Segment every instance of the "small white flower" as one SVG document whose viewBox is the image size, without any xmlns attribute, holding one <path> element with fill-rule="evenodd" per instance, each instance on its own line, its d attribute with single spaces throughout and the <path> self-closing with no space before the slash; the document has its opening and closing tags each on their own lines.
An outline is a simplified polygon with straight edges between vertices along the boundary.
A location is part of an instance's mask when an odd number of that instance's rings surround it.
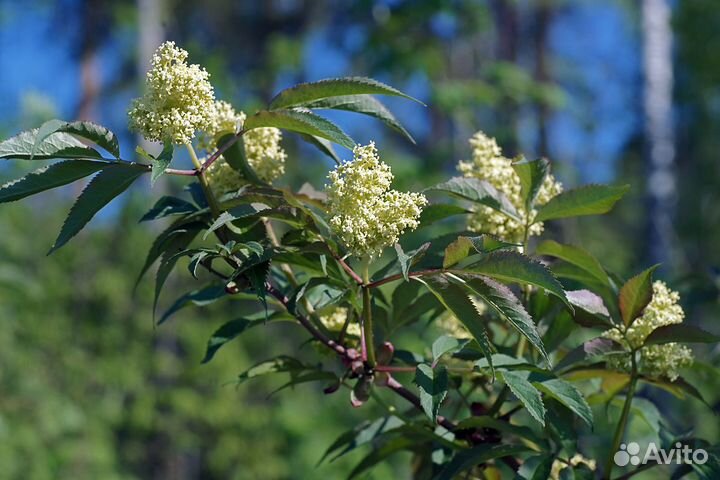
<svg viewBox="0 0 720 480">
<path fill-rule="evenodd" d="M 331 182 L 326 187 L 329 202 L 330 224 L 335 234 L 339 236 L 353 255 L 375 257 L 386 247 L 395 244 L 405 230 L 417 228 L 420 214 L 427 201 L 423 194 L 401 192 L 389 189 L 393 179 L 390 167 L 379 160 L 375 146 L 372 141 L 368 146 L 356 146 L 353 151 L 354 159 L 339 166 L 327 176 Z"/>
<path fill-rule="evenodd" d="M 606 331 L 603 335 L 629 348 L 639 348 L 640 354 L 638 368 L 641 373 L 654 378 L 663 377 L 673 381 L 679 376 L 679 370 L 691 365 L 693 361 L 692 351 L 686 346 L 676 343 L 671 343 L 641 347 L 648 336 L 657 328 L 663 326 L 682 323 L 685 314 L 679 303 L 680 298 L 679 293 L 669 289 L 663 281 L 654 281 L 653 286 L 653 297 L 639 318 L 635 319 L 624 336 L 618 327 Z M 622 371 L 629 371 L 631 367 L 631 360 L 627 356 L 615 355 L 607 362 L 610 368 Z"/>
<path fill-rule="evenodd" d="M 152 65 L 146 76 L 146 91 L 143 96 L 134 100 L 129 111 L 130 128 L 141 133 L 149 141 L 163 141 L 168 140 L 176 144 L 188 143 L 194 138 L 196 131 L 208 128 L 211 118 L 214 113 L 214 92 L 206 70 L 198 65 L 187 65 L 188 52 L 177 47 L 174 42 L 165 42 L 158 48 L 153 56 Z"/>
<path fill-rule="evenodd" d="M 319 317 L 322 324 L 331 332 L 340 332 L 342 329 L 347 319 L 349 312 L 348 308 L 342 307 L 336 307 L 327 314 Z M 360 325 L 357 321 L 349 322 L 346 333 L 353 336 L 360 337 L 361 332 L 360 329 Z"/>
<path fill-rule="evenodd" d="M 468 141 L 472 147 L 472 160 L 459 162 L 457 168 L 465 177 L 476 178 L 487 181 L 507 196 L 522 218 L 526 215 L 521 195 L 521 186 L 520 179 L 512 167 L 512 160 L 502 156 L 502 152 L 495 139 L 479 131 Z M 516 243 L 522 241 L 524 225 L 489 207 L 479 206 L 476 213 L 471 216 L 468 221 L 468 229 L 472 231 L 488 233 L 506 241 Z M 536 200 L 536 205 L 543 205 L 562 191 L 562 185 L 549 173 L 538 193 Z M 529 232 L 530 236 L 542 234 L 543 224 L 539 222 L 531 226 Z M 530 213 L 531 219 L 537 213 L 534 211 Z"/>
</svg>

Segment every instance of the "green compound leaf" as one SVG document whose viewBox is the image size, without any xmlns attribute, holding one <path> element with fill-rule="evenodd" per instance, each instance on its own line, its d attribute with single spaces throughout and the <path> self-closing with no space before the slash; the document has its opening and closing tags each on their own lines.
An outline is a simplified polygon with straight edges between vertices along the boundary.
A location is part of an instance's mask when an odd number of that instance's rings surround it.
<svg viewBox="0 0 720 480">
<path fill-rule="evenodd" d="M 554 295 L 566 304 L 571 311 L 573 310 L 560 283 L 550 271 L 541 263 L 515 251 L 503 250 L 490 253 L 479 260 L 462 269 L 461 273 L 470 273 L 481 274 L 505 282 L 515 282 L 539 287 Z"/>
<path fill-rule="evenodd" d="M 545 205 L 540 208 L 534 220 L 535 223 L 553 219 L 590 215 L 603 214 L 609 212 L 615 204 L 629 189 L 629 185 L 619 186 L 597 185 L 587 185 L 582 187 L 566 191 L 553 198 Z"/>
<path fill-rule="evenodd" d="M 247 130 L 264 127 L 273 127 L 303 134 L 311 135 L 326 139 L 352 150 L 356 143 L 335 124 L 324 118 L 310 112 L 293 110 L 274 110 L 272 111 L 261 111 L 248 118 L 244 124 L 244 129 Z"/>
<path fill-rule="evenodd" d="M 188 306 L 193 305 L 200 307 L 208 305 L 227 295 L 227 292 L 224 284 L 215 284 L 204 288 L 187 293 L 178 298 L 162 316 L 157 324 L 162 324 L 173 315 L 182 309 Z"/>
<path fill-rule="evenodd" d="M 126 190 L 135 180 L 148 171 L 129 165 L 113 164 L 108 166 L 95 176 L 83 191 L 72 208 L 62 227 L 58 237 L 48 254 L 52 253 L 61 247 L 73 237 L 92 219 L 95 214 L 116 197 Z"/>
<path fill-rule="evenodd" d="M 477 465 L 494 459 L 506 457 L 511 457 L 531 451 L 530 448 L 522 445 L 507 445 L 503 444 L 497 445 L 492 445 L 482 444 L 470 449 L 460 451 L 453 458 L 433 480 L 451 480 L 461 478 L 459 474 Z"/>
<path fill-rule="evenodd" d="M 455 197 L 484 205 L 494 209 L 503 213 L 514 220 L 521 221 L 518 212 L 507 197 L 488 182 L 475 178 L 455 177 L 447 181 L 434 186 L 427 189 L 427 191 L 434 191 L 448 194 Z"/>
<path fill-rule="evenodd" d="M 716 343 L 720 342 L 720 336 L 713 334 L 695 326 L 682 324 L 672 324 L 659 327 L 652 331 L 649 336 L 645 339 L 644 345 L 651 345 L 664 344 L 673 342 L 688 343 Z"/>
<path fill-rule="evenodd" d="M 489 341 L 485 324 L 486 320 L 479 313 L 476 306 L 470 299 L 466 290 L 461 286 L 455 283 L 448 281 L 445 276 L 439 276 L 435 277 L 428 277 L 421 279 L 415 278 L 422 283 L 433 293 L 443 306 L 461 322 L 473 336 L 478 343 L 492 370 L 494 375 L 492 360 L 493 348 Z"/>
<path fill-rule="evenodd" d="M 546 240 L 537 247 L 536 252 L 539 255 L 544 255 L 558 258 L 575 266 L 586 272 L 606 286 L 612 286 L 607 274 L 598 260 L 584 249 L 574 246 L 561 244 L 552 240 Z"/>
<path fill-rule="evenodd" d="M 21 178 L 0 186 L 0 203 L 12 202 L 40 192 L 68 184 L 97 172 L 111 165 L 105 162 L 85 160 L 74 160 L 72 161 L 62 161 L 36 170 Z"/>
<path fill-rule="evenodd" d="M 0 159 L 42 160 L 59 159 L 74 159 L 78 158 L 103 160 L 102 156 L 99 152 L 83 143 L 70 134 L 62 132 L 56 132 L 48 134 L 40 131 L 40 129 L 25 131 L 0 143 Z M 42 140 L 36 141 L 39 136 L 46 136 Z"/>
<path fill-rule="evenodd" d="M 580 392 L 570 383 L 564 380 L 557 378 L 553 378 L 547 380 L 532 382 L 542 392 L 554 398 L 581 418 L 591 429 L 593 425 L 593 413 L 587 402 Z"/>
<path fill-rule="evenodd" d="M 58 132 L 63 132 L 72 134 L 88 140 L 109 152 L 117 159 L 121 158 L 118 139 L 114 133 L 108 129 L 92 122 L 82 121 L 66 122 L 57 129 Z"/>
<path fill-rule="evenodd" d="M 545 425 L 545 410 L 540 391 L 532 385 L 528 378 L 528 372 L 504 370 L 498 373 L 501 378 L 512 392 L 525 407 L 530 415 L 543 426 Z"/>
<path fill-rule="evenodd" d="M 387 108 L 383 103 L 371 96 L 367 95 L 352 95 L 348 96 L 333 97 L 320 100 L 304 105 L 306 108 L 315 109 L 331 109 L 348 111 L 367 115 L 378 119 L 387 125 L 400 133 L 413 143 L 415 143 L 414 139 L 410 134 Z"/>
<path fill-rule="evenodd" d="M 415 101 L 421 104 L 423 103 L 384 83 L 365 77 L 345 77 L 341 78 L 324 79 L 319 81 L 299 84 L 278 93 L 270 102 L 270 109 L 274 110 L 296 106 L 307 106 L 311 102 L 332 97 L 367 94 L 378 94 L 398 96 Z"/>
<path fill-rule="evenodd" d="M 435 340 L 432 346 L 433 364 L 436 364 L 441 357 L 447 353 L 456 352 L 466 345 L 470 341 L 467 339 L 460 339 L 447 335 L 443 335 Z"/>
<path fill-rule="evenodd" d="M 467 288 L 471 293 L 480 297 L 504 319 L 510 323 L 521 334 L 541 353 L 549 365 L 550 361 L 534 323 L 522 304 L 515 296 L 508 287 L 490 278 L 479 276 L 465 278 Z"/>
<path fill-rule="evenodd" d="M 550 166 L 548 160 L 543 158 L 532 160 L 528 160 L 523 157 L 521 157 L 512 163 L 512 167 L 520 179 L 522 200 L 526 210 L 529 211 L 534 203 L 537 196 L 548 174 Z"/>
<path fill-rule="evenodd" d="M 419 364 L 416 369 L 415 382 L 419 389 L 420 395 L 420 402 L 424 412 L 433 423 L 435 422 L 441 405 L 447 395 L 448 387 L 448 373 L 446 367 L 442 366 L 438 366 L 434 369 L 429 364 Z"/>
</svg>

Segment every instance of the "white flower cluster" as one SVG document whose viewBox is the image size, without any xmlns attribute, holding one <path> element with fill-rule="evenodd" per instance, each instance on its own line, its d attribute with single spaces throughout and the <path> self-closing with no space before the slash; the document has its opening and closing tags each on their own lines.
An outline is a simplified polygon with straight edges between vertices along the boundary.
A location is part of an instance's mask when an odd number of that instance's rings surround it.
<svg viewBox="0 0 720 480">
<path fill-rule="evenodd" d="M 165 42 L 157 49 L 152 59 L 152 65 L 146 76 L 146 93 L 133 101 L 129 110 L 130 128 L 141 133 L 149 141 L 163 141 L 168 140 L 176 144 L 188 143 L 194 138 L 196 131 L 208 128 L 214 112 L 214 92 L 206 70 L 198 65 L 187 65 L 188 52 L 175 46 L 175 42 Z"/>
<path fill-rule="evenodd" d="M 282 137 L 281 131 L 276 128 L 258 128 L 247 131 L 242 138 L 246 156 L 248 163 L 261 180 L 270 183 L 282 175 L 285 170 L 285 163 L 287 156 L 280 144 Z M 214 112 L 209 126 L 200 138 L 199 146 L 210 153 L 214 150 L 216 141 L 224 135 L 237 133 L 241 128 L 246 117 L 244 112 L 236 112 L 230 103 L 219 101 L 214 106 Z M 209 168 L 206 173 L 209 182 L 215 194 L 219 195 L 237 190 L 247 183 L 241 174 L 233 169 L 221 155 Z"/>
<path fill-rule="evenodd" d="M 560 472 L 570 466 L 575 467 L 581 464 L 586 465 L 590 470 L 595 471 L 597 467 L 596 461 L 593 459 L 587 459 L 581 453 L 577 453 L 566 462 L 556 459 L 553 463 L 551 468 L 550 479 L 553 480 L 560 480 Z"/>
<path fill-rule="evenodd" d="M 641 347 L 646 339 L 656 328 L 663 326 L 682 323 L 684 316 L 684 311 L 678 303 L 680 299 L 678 292 L 669 289 L 663 281 L 654 281 L 653 286 L 653 293 L 651 301 L 645 309 L 641 317 L 637 318 L 624 334 L 618 327 L 605 331 L 604 335 L 628 348 L 639 349 L 639 358 L 638 369 L 640 373 L 654 378 L 665 377 L 673 382 L 679 375 L 679 370 L 691 365 L 693 360 L 692 351 L 686 346 L 676 343 L 671 343 Z M 615 355 L 607 362 L 610 368 L 622 371 L 629 371 L 631 367 L 631 361 L 628 356 Z"/>
<path fill-rule="evenodd" d="M 459 162 L 457 168 L 465 177 L 477 178 L 488 182 L 507 196 L 522 218 L 526 215 L 521 195 L 521 186 L 520 179 L 512 167 L 512 160 L 502 156 L 502 152 L 495 139 L 479 131 L 469 141 L 472 148 L 472 160 Z M 489 207 L 479 206 L 476 213 L 468 219 L 468 230 L 491 234 L 505 241 L 512 242 L 520 242 L 523 238 L 524 225 Z M 562 191 L 562 186 L 552 175 L 548 174 L 536 197 L 536 205 L 543 205 Z M 538 235 L 543 232 L 543 223 L 536 223 L 530 227 L 529 235 Z M 537 212 L 531 211 L 530 218 L 534 217 Z"/>
<path fill-rule="evenodd" d="M 324 326 L 331 332 L 340 332 L 342 329 L 347 319 L 349 311 L 348 308 L 342 307 L 336 307 L 325 315 L 320 315 L 319 319 Z M 352 336 L 359 337 L 361 333 L 359 322 L 351 322 L 348 326 L 346 333 Z"/>
<path fill-rule="evenodd" d="M 353 151 L 354 159 L 339 166 L 328 175 L 331 184 L 326 186 L 329 202 L 330 224 L 334 232 L 341 238 L 352 254 L 361 257 L 377 257 L 385 247 L 395 244 L 404 230 L 417 228 L 420 214 L 427 201 L 423 194 L 401 192 L 389 189 L 393 179 L 390 167 L 379 160 L 375 146 L 373 142 L 366 146 L 356 146 Z"/>
</svg>

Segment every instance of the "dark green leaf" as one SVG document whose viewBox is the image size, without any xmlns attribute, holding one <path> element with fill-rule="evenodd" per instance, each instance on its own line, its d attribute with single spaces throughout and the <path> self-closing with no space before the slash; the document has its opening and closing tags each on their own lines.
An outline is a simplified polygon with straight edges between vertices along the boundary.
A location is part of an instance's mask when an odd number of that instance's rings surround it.
<svg viewBox="0 0 720 480">
<path fill-rule="evenodd" d="M 186 229 L 180 229 L 177 234 L 170 235 L 166 241 L 159 244 L 157 251 L 154 251 L 155 243 L 149 254 L 144 270 L 149 267 L 148 262 L 152 263 L 156 257 L 152 258 L 156 255 L 160 257 L 160 265 L 157 271 L 156 276 L 153 305 L 153 316 L 155 312 L 161 291 L 170 273 L 171 273 L 179 258 L 177 254 L 185 249 L 193 240 L 198 235 L 198 230 L 193 227 Z"/>
<path fill-rule="evenodd" d="M 273 111 L 261 111 L 250 117 L 244 122 L 244 129 L 247 130 L 263 127 L 273 127 L 295 132 L 311 135 L 324 138 L 352 150 L 356 143 L 337 126 L 333 123 L 324 118 L 310 112 L 290 110 L 275 110 Z"/>
<path fill-rule="evenodd" d="M 492 356 L 493 350 L 488 338 L 485 326 L 485 320 L 479 313 L 476 306 L 470 299 L 466 291 L 458 285 L 450 282 L 443 276 L 436 277 L 427 277 L 424 279 L 416 279 L 422 283 L 432 292 L 448 311 L 454 315 L 467 329 L 473 336 L 480 346 L 492 369 Z"/>
<path fill-rule="evenodd" d="M 489 278 L 480 276 L 466 278 L 466 285 L 470 292 L 480 297 L 504 319 L 510 323 L 521 334 L 526 337 L 529 341 L 543 356 L 549 365 L 550 362 L 534 323 L 532 319 L 528 314 L 523 306 L 508 287 Z"/>
<path fill-rule="evenodd" d="M 546 240 L 537 247 L 536 252 L 539 255 L 544 255 L 559 258 L 580 268 L 605 285 L 611 286 L 609 278 L 607 274 L 597 259 L 583 249 L 574 246 L 561 244 L 552 240 Z"/>
<path fill-rule="evenodd" d="M 78 121 L 74 122 L 68 122 L 58 128 L 56 131 L 68 133 L 81 137 L 94 143 L 107 151 L 117 159 L 121 158 L 120 157 L 119 143 L 117 138 L 113 132 L 102 126 L 88 121 Z"/>
<path fill-rule="evenodd" d="M 62 161 L 36 170 L 21 178 L 0 186 L 0 203 L 15 201 L 40 192 L 67 184 L 92 174 L 110 165 L 110 163 L 86 160 L 74 160 L 72 161 Z"/>
<path fill-rule="evenodd" d="M 520 179 L 522 200 L 526 210 L 529 211 L 532 207 L 549 171 L 549 163 L 547 159 L 542 158 L 530 161 L 522 157 L 512 163 L 512 167 Z"/>
<path fill-rule="evenodd" d="M 566 381 L 558 378 L 554 378 L 533 383 L 539 389 L 557 400 L 577 415 L 589 426 L 593 427 L 593 416 L 592 411 L 582 395 L 573 385 Z"/>
<path fill-rule="evenodd" d="M 644 345 L 652 345 L 669 343 L 673 342 L 690 343 L 716 343 L 720 342 L 720 336 L 713 334 L 695 326 L 683 324 L 672 324 L 659 327 L 652 331 L 649 336 L 645 339 Z"/>
<path fill-rule="evenodd" d="M 418 439 L 411 436 L 396 436 L 385 441 L 378 447 L 374 449 L 355 466 L 348 476 L 348 480 L 355 478 L 375 465 L 381 462 L 390 455 L 403 450 L 408 449 L 418 443 Z"/>
<path fill-rule="evenodd" d="M 384 433 L 388 431 L 404 425 L 403 421 L 397 417 L 392 416 L 378 418 L 372 422 L 364 422 L 352 429 L 344 433 L 331 444 L 318 462 L 319 464 L 330 455 L 340 450 L 331 460 L 332 461 L 362 445 L 372 442 L 379 438 Z"/>
<path fill-rule="evenodd" d="M 486 462 L 493 459 L 515 456 L 530 451 L 528 447 L 520 445 L 495 445 L 481 444 L 470 449 L 461 451 L 454 456 L 451 462 L 448 463 L 434 480 L 451 480 L 459 478 L 459 474 L 473 467 L 478 464 Z"/>
<path fill-rule="evenodd" d="M 38 129 L 23 132 L 0 143 L 0 159 L 20 159 L 27 160 L 31 159 L 38 160 L 83 158 L 88 159 L 103 159 L 102 155 L 94 149 L 89 147 L 71 135 L 63 132 L 56 132 L 49 135 L 36 145 L 36 139 L 40 133 Z"/>
<path fill-rule="evenodd" d="M 621 288 L 619 294 L 619 306 L 623 322 L 626 327 L 631 325 L 634 320 L 639 317 L 652 298 L 653 291 L 652 282 L 652 274 L 659 265 L 655 265 L 640 273 L 628 280 Z"/>
<path fill-rule="evenodd" d="M 288 356 L 283 355 L 261 362 L 240 374 L 238 378 L 238 383 L 243 383 L 248 380 L 255 377 L 275 373 L 285 373 L 287 372 L 294 373 L 307 370 L 309 369 L 298 360 Z"/>
<path fill-rule="evenodd" d="M 555 197 L 539 209 L 538 213 L 534 219 L 534 223 L 554 219 L 588 215 L 604 214 L 611 210 L 616 202 L 629 190 L 629 185 L 619 186 L 595 185 L 589 185 L 566 191 Z"/>
<path fill-rule="evenodd" d="M 201 229 L 205 228 L 204 224 L 200 222 L 188 223 L 182 219 L 170 226 L 155 239 L 149 251 L 134 288 L 136 288 L 144 275 L 156 260 L 167 251 L 172 251 L 171 256 L 182 250 L 188 245 Z"/>
<path fill-rule="evenodd" d="M 545 409 L 542 400 L 541 394 L 528 380 L 528 373 L 517 371 L 501 371 L 500 375 L 502 379 L 511 391 L 518 399 L 528 411 L 531 416 L 542 425 L 545 426 Z"/>
<path fill-rule="evenodd" d="M 518 212 L 507 197 L 488 182 L 476 178 L 454 177 L 448 181 L 431 187 L 426 190 L 445 193 L 459 198 L 487 206 L 503 213 L 513 219 L 521 221 Z"/>
<path fill-rule="evenodd" d="M 162 196 L 156 203 L 140 220 L 141 222 L 159 219 L 174 215 L 181 215 L 195 212 L 199 209 L 191 203 L 179 198 L 171 196 Z"/>
<path fill-rule="evenodd" d="M 572 310 L 561 284 L 543 264 L 518 252 L 504 250 L 491 253 L 483 257 L 478 261 L 464 268 L 462 272 L 476 273 L 491 277 L 504 282 L 515 282 L 539 287 L 556 296 Z"/>
<path fill-rule="evenodd" d="M 270 108 L 274 110 L 295 106 L 306 106 L 311 102 L 331 97 L 367 94 L 380 94 L 404 97 L 422 104 L 419 100 L 413 98 L 392 87 L 375 80 L 364 77 L 345 77 L 320 80 L 315 82 L 302 83 L 282 91 L 275 96 L 270 103 Z"/>
<path fill-rule="evenodd" d="M 312 102 L 303 106 L 312 109 L 332 109 L 349 111 L 366 115 L 379 119 L 384 123 L 402 134 L 413 143 L 415 143 L 414 139 L 387 108 L 378 100 L 371 96 L 365 95 L 351 95 L 349 96 L 341 96 L 328 98 Z"/>
<path fill-rule="evenodd" d="M 453 216 L 471 213 L 471 211 L 456 205 L 439 203 L 435 203 L 425 207 L 422 211 L 419 219 L 420 227 L 424 227 Z"/>
<path fill-rule="evenodd" d="M 457 351 L 466 345 L 470 341 L 467 339 L 459 339 L 448 335 L 444 335 L 435 340 L 432 346 L 433 364 L 436 364 L 441 357 L 446 354 Z"/>
<path fill-rule="evenodd" d="M 577 290 L 575 291 L 567 291 L 566 294 L 568 299 L 571 304 L 591 314 L 605 318 L 604 325 L 611 326 L 609 318 L 610 315 L 607 308 L 604 304 L 602 298 L 588 290 Z"/>
<path fill-rule="evenodd" d="M 180 310 L 190 305 L 194 305 L 200 307 L 208 305 L 227 295 L 226 289 L 224 284 L 219 285 L 211 285 L 207 287 L 187 293 L 178 298 L 166 312 L 162 316 L 158 322 L 158 324 L 162 324 L 164 322 L 174 314 Z"/>
<path fill-rule="evenodd" d="M 304 134 L 299 134 L 305 141 L 314 146 L 321 152 L 328 156 L 334 161 L 336 165 L 340 165 L 342 162 L 340 158 L 335 151 L 333 147 L 331 142 L 323 138 L 317 136 Z"/>
<path fill-rule="evenodd" d="M 447 394 L 448 386 L 448 376 L 447 369 L 442 365 L 435 368 L 426 364 L 421 364 L 416 367 L 415 382 L 419 389 L 421 405 L 425 413 L 431 421 L 435 422 L 439 409 Z"/>
<path fill-rule="evenodd" d="M 243 137 L 241 136 L 223 152 L 223 157 L 229 165 L 251 184 L 256 185 L 267 185 L 257 175 L 248 162 L 245 150 Z M 230 134 L 222 137 L 218 143 L 218 147 L 221 147 L 235 138 L 236 135 Z"/>
<path fill-rule="evenodd" d="M 117 196 L 123 192 L 140 176 L 147 171 L 129 165 L 113 164 L 108 166 L 94 177 L 83 191 L 72 208 L 62 227 L 59 235 L 49 254 L 60 248 L 79 232 L 90 220 L 100 210 Z"/>
</svg>

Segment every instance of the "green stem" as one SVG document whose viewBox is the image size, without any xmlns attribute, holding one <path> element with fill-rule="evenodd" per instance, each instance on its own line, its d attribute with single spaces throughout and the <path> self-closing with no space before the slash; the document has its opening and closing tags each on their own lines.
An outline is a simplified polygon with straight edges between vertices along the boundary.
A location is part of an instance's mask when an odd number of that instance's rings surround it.
<svg viewBox="0 0 720 480">
<path fill-rule="evenodd" d="M 530 224 L 529 213 L 526 215 L 523 236 L 523 254 L 528 256 L 529 242 L 529 232 Z M 516 357 L 518 358 L 522 358 L 527 345 L 527 341 L 525 337 L 521 335 L 517 346 Z M 523 288 L 524 307 L 528 310 L 530 301 L 531 289 L 530 285 L 525 285 Z"/>
<path fill-rule="evenodd" d="M 185 144 L 195 168 L 197 172 L 197 176 L 211 212 L 214 218 L 219 217 L 221 210 L 219 204 L 212 191 L 203 170 L 203 165 L 199 160 L 195 151 L 191 143 L 187 143 Z"/>
<path fill-rule="evenodd" d="M 616 430 L 614 436 L 605 470 L 605 479 L 610 480 L 613 466 L 614 464 L 614 455 L 617 451 L 624 435 L 627 422 L 638 379 L 637 370 L 637 365 L 635 355 L 636 351 L 631 351 L 631 378 L 619 422 Z"/>
<path fill-rule="evenodd" d="M 370 367 L 374 367 L 376 364 L 376 360 L 374 346 L 374 341 L 372 319 L 372 310 L 371 293 L 368 284 L 370 283 L 369 268 L 369 258 L 364 258 L 362 262 L 362 276 L 364 284 L 362 288 L 363 296 L 363 332 L 365 340 L 365 348 L 367 355 L 367 361 Z"/>
</svg>

